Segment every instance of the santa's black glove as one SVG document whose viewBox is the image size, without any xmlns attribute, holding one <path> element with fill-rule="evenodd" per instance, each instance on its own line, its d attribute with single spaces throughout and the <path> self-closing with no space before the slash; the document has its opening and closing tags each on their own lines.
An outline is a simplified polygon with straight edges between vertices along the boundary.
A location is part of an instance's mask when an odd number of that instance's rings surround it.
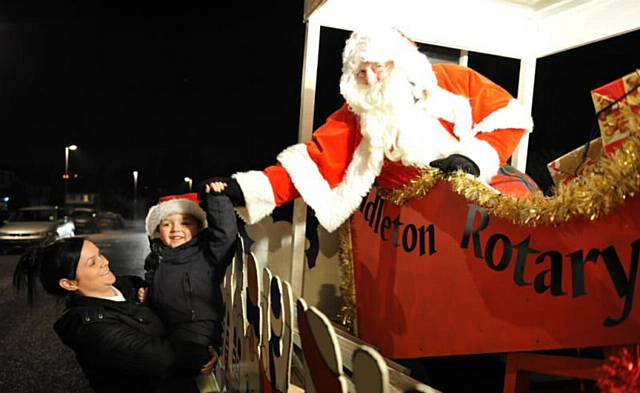
<svg viewBox="0 0 640 393">
<path fill-rule="evenodd" d="M 228 177 L 213 177 L 207 179 L 203 181 L 198 184 L 198 191 L 200 199 L 203 200 L 206 195 L 206 185 L 207 185 L 213 182 L 221 182 L 227 184 L 224 190 L 220 192 L 217 192 L 212 189 L 208 192 L 213 195 L 224 195 L 228 196 L 234 206 L 245 206 L 245 201 L 243 193 L 238 183 L 235 179 Z"/>
<path fill-rule="evenodd" d="M 433 167 L 441 169 L 443 172 L 447 173 L 452 172 L 457 170 L 461 170 L 465 172 L 473 175 L 477 177 L 480 175 L 480 170 L 478 166 L 474 161 L 467 157 L 463 155 L 459 154 L 453 154 L 445 158 L 432 161 L 429 165 Z"/>
</svg>

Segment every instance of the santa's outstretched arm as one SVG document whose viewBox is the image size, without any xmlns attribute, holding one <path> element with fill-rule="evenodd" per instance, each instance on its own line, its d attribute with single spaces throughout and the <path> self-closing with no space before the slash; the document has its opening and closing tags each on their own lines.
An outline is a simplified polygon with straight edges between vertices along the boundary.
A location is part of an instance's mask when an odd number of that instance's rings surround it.
<svg viewBox="0 0 640 393">
<path fill-rule="evenodd" d="M 249 224 L 257 222 L 272 212 L 274 208 L 289 202 L 300 196 L 313 208 L 321 224 L 330 231 L 336 228 L 351 214 L 352 210 L 347 213 L 335 213 L 339 210 L 355 209 L 360 201 L 361 195 L 356 198 L 350 197 L 348 192 L 339 192 L 335 189 L 342 184 L 347 177 L 347 170 L 361 141 L 361 136 L 358 131 L 357 120 L 346 105 L 330 116 L 324 125 L 315 131 L 311 140 L 288 147 L 278 155 L 278 163 L 263 170 L 236 173 L 232 176 L 238 183 L 244 195 L 245 206 L 237 209 L 239 215 Z"/>
</svg>

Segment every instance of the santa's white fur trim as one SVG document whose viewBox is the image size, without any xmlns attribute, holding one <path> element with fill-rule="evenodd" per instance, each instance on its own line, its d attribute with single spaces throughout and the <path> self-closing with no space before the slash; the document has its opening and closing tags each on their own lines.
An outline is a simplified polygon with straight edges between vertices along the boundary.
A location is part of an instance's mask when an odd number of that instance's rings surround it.
<svg viewBox="0 0 640 393">
<path fill-rule="evenodd" d="M 241 218 L 248 224 L 253 224 L 259 221 L 263 218 L 271 213 L 276 206 L 273 189 L 267 176 L 262 171 L 250 171 L 237 173 L 232 176 L 238 183 L 243 192 L 245 200 L 245 207 L 239 207 L 235 210 Z"/>
<path fill-rule="evenodd" d="M 479 180 L 480 180 L 486 183 L 495 175 L 496 175 L 500 167 L 500 161 L 499 156 L 495 148 L 485 141 L 473 137 L 461 140 L 458 146 L 458 150 L 454 152 L 465 156 L 476 162 L 480 170 Z"/>
<path fill-rule="evenodd" d="M 472 130 L 473 121 L 471 107 L 468 97 L 456 94 L 438 86 L 429 90 L 426 99 L 418 102 L 418 106 L 422 108 L 433 117 L 445 120 L 454 124 L 454 134 L 460 138 L 467 138 L 476 134 Z"/>
<path fill-rule="evenodd" d="M 489 132 L 500 129 L 506 129 L 510 128 L 523 129 L 527 132 L 531 132 L 533 128 L 533 121 L 530 114 L 527 113 L 522 105 L 516 100 L 512 98 L 506 106 L 494 111 L 474 126 L 473 130 L 473 134 L 480 132 Z"/>
<path fill-rule="evenodd" d="M 369 191 L 381 169 L 383 161 L 383 154 L 381 149 L 370 149 L 370 145 L 365 138 L 358 146 L 348 167 L 341 183 L 336 187 L 332 189 L 319 171 L 317 166 L 308 153 L 306 145 L 302 144 L 293 145 L 282 152 L 278 155 L 278 160 L 288 172 L 295 186 L 306 203 L 313 208 L 320 223 L 327 231 L 332 232 L 336 229 L 357 209 L 362 199 Z"/>
<path fill-rule="evenodd" d="M 437 86 L 437 80 L 427 56 L 420 52 L 415 44 L 397 30 L 388 26 L 370 25 L 353 32 L 345 44 L 342 57 L 343 61 L 342 72 L 344 80 L 345 75 L 356 76 L 361 62 L 378 62 L 383 63 L 390 60 L 394 62 L 394 68 L 405 75 L 408 80 L 414 84 L 416 97 L 420 97 L 423 90 L 427 90 Z"/>
<path fill-rule="evenodd" d="M 186 199 L 172 199 L 167 201 L 161 202 L 150 208 L 145 219 L 145 228 L 148 235 L 152 238 L 159 238 L 158 226 L 163 219 L 173 214 L 190 214 L 202 223 L 203 227 L 207 227 L 206 213 L 196 202 Z"/>
</svg>

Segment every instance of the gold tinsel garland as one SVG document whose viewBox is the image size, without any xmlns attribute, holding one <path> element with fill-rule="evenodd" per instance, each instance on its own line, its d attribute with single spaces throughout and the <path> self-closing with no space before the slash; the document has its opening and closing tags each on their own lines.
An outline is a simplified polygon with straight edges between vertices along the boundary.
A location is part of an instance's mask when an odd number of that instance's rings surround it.
<svg viewBox="0 0 640 393">
<path fill-rule="evenodd" d="M 518 198 L 499 193 L 472 177 L 460 171 L 448 175 L 437 169 L 426 169 L 418 176 L 405 185 L 394 189 L 379 189 L 377 194 L 397 205 L 401 205 L 413 198 L 423 197 L 441 180 L 449 181 L 453 190 L 464 197 L 469 201 L 488 209 L 490 214 L 522 225 L 535 226 L 543 224 L 559 224 L 578 217 L 594 220 L 607 214 L 637 192 L 640 187 L 640 129 L 626 139 L 626 143 L 610 157 L 602 157 L 596 164 L 591 173 L 574 179 L 567 184 L 561 184 L 556 187 L 552 196 L 546 197 L 540 193 Z M 341 228 L 341 250 L 340 254 L 342 277 L 340 287 L 344 302 L 339 315 L 342 325 L 353 331 L 356 313 L 356 303 L 353 270 L 353 259 L 349 220 Z"/>
<path fill-rule="evenodd" d="M 354 333 L 354 326 L 356 314 L 356 300 L 354 280 L 353 259 L 351 237 L 351 232 L 349 222 L 348 221 L 340 227 L 340 245 L 339 256 L 341 264 L 341 275 L 340 288 L 343 301 L 339 314 L 339 319 L 340 323 Z"/>
<path fill-rule="evenodd" d="M 409 199 L 423 197 L 441 179 L 447 180 L 454 191 L 471 202 L 488 209 L 491 214 L 521 225 L 536 226 L 542 224 L 558 224 L 576 217 L 584 217 L 592 221 L 607 214 L 629 197 L 634 195 L 640 187 L 640 162 L 638 158 L 640 150 L 640 139 L 637 134 L 633 134 L 626 140 L 625 144 L 610 157 L 602 157 L 596 164 L 591 173 L 574 179 L 567 184 L 560 184 L 555 188 L 553 196 L 547 197 L 539 193 L 519 198 L 499 193 L 476 179 L 460 171 L 446 175 L 436 169 L 426 169 L 418 176 L 405 185 L 391 190 L 378 190 L 379 195 L 397 205 L 405 204 Z"/>
</svg>

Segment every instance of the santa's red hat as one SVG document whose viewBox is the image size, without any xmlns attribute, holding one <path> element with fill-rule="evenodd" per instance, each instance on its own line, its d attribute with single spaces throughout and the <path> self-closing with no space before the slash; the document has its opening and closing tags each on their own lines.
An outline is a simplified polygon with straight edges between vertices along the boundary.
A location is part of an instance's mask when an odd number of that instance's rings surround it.
<svg viewBox="0 0 640 393">
<path fill-rule="evenodd" d="M 173 214 L 188 214 L 194 217 L 202 223 L 203 228 L 207 226 L 206 213 L 199 205 L 198 193 L 185 193 L 187 194 L 171 195 L 161 197 L 158 204 L 151 207 L 145 219 L 145 226 L 147 234 L 152 238 L 159 238 L 158 226 L 163 219 Z"/>
</svg>

